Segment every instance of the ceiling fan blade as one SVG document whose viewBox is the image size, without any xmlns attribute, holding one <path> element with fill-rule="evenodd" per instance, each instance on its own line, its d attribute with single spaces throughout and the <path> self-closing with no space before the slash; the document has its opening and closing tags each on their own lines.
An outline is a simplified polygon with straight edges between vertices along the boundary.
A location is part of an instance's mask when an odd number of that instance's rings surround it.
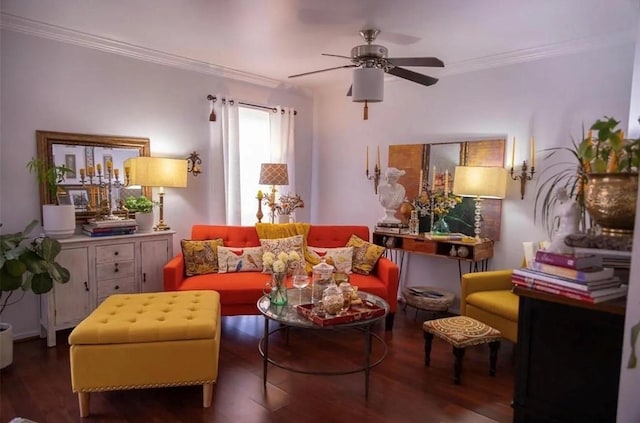
<svg viewBox="0 0 640 423">
<path fill-rule="evenodd" d="M 415 57 L 411 58 L 407 57 L 408 58 L 389 58 L 386 60 L 395 66 L 414 66 L 437 67 L 444 67 L 444 63 L 439 59 L 435 57 Z"/>
<path fill-rule="evenodd" d="M 352 96 L 352 90 L 353 86 L 351 85 L 347 93 L 347 96 Z"/>
<path fill-rule="evenodd" d="M 396 67 L 391 69 L 386 73 L 405 79 L 427 86 L 435 84 L 438 80 L 438 79 L 425 75 L 402 68 Z"/>
<path fill-rule="evenodd" d="M 351 60 L 351 57 L 342 55 L 333 54 L 321 53 L 321 55 L 326 56 L 334 57 L 338 57 L 347 59 Z"/>
<path fill-rule="evenodd" d="M 346 65 L 329 68 L 320 70 L 303 73 L 299 74 L 293 75 L 288 76 L 288 78 L 294 78 L 313 74 L 332 70 L 345 68 L 349 68 L 356 67 L 355 63 L 350 65 Z"/>
</svg>

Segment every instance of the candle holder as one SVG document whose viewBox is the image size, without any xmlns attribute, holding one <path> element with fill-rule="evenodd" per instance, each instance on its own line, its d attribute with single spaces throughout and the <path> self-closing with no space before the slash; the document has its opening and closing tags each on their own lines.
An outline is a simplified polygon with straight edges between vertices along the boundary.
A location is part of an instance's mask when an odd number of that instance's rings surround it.
<svg viewBox="0 0 640 423">
<path fill-rule="evenodd" d="M 531 166 L 529 173 L 527 173 L 528 168 L 526 160 L 521 164 L 520 174 L 514 174 L 514 169 L 512 165 L 510 173 L 512 180 L 520 180 L 520 186 L 521 200 L 524 200 L 526 182 L 532 180 L 535 173 L 535 167 Z"/>
<path fill-rule="evenodd" d="M 89 193 L 89 203 L 87 206 L 88 211 L 94 211 L 101 215 L 104 220 L 116 220 L 121 218 L 113 214 L 113 188 L 120 188 L 126 185 L 121 182 L 119 178 L 119 173 L 117 169 L 108 168 L 103 172 L 99 166 L 96 172 L 90 170 L 87 174 L 81 173 L 80 183 L 83 187 L 88 185 Z M 125 171 L 125 178 L 128 178 L 128 176 Z"/>
<path fill-rule="evenodd" d="M 374 191 L 377 196 L 378 192 L 378 189 L 381 172 L 378 164 L 377 163 L 374 167 L 373 175 L 370 175 L 369 169 L 367 168 L 365 172 L 366 178 L 369 180 L 373 180 L 374 186 Z"/>
</svg>

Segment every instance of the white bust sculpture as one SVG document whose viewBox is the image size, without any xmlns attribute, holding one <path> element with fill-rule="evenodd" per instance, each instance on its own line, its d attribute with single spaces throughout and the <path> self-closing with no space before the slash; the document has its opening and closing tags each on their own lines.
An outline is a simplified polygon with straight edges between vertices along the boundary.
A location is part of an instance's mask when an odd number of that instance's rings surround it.
<svg viewBox="0 0 640 423">
<path fill-rule="evenodd" d="M 566 254 L 570 254 L 574 251 L 573 247 L 567 246 L 564 241 L 566 236 L 573 234 L 579 233 L 579 207 L 576 201 L 571 199 L 564 188 L 559 188 L 556 194 L 556 198 L 559 203 L 554 219 L 554 226 L 551 238 L 551 242 L 547 250 L 553 252 Z"/>
<path fill-rule="evenodd" d="M 405 170 L 401 170 L 391 167 L 386 170 L 385 175 L 386 184 L 381 185 L 379 188 L 379 202 L 385 210 L 385 216 L 377 223 L 392 223 L 397 224 L 402 222 L 394 216 L 396 211 L 405 199 L 406 192 L 404 187 L 400 184 L 397 181 L 399 177 L 405 174 Z"/>
</svg>

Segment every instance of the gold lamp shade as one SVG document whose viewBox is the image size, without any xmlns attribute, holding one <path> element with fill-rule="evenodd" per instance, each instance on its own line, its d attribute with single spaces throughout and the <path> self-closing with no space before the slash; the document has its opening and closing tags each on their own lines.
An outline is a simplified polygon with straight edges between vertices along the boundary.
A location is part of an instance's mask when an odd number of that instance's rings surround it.
<svg viewBox="0 0 640 423">
<path fill-rule="evenodd" d="M 461 196 L 500 199 L 505 198 L 507 186 L 507 170 L 501 167 L 463 166 L 456 166 L 453 184 L 453 194 Z"/>
<path fill-rule="evenodd" d="M 261 163 L 261 169 L 259 181 L 259 184 L 264 185 L 289 185 L 288 177 L 288 173 L 287 164 L 283 163 Z"/>
<path fill-rule="evenodd" d="M 164 210 L 164 187 L 172 187 L 183 188 L 187 186 L 187 172 L 188 164 L 186 159 L 174 159 L 154 157 L 133 157 L 124 162 L 125 175 L 128 175 L 128 185 L 138 185 L 150 187 L 159 187 L 159 224 L 153 229 L 158 230 L 167 230 L 171 228 L 164 221 L 163 208 Z"/>
</svg>

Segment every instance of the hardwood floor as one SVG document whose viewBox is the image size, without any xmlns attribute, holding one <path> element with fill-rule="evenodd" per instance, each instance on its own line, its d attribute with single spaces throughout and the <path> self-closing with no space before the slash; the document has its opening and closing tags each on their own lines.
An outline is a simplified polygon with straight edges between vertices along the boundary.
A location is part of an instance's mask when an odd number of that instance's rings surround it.
<svg viewBox="0 0 640 423">
<path fill-rule="evenodd" d="M 369 399 L 364 397 L 364 373 L 339 376 L 320 376 L 294 373 L 269 365 L 267 387 L 263 389 L 262 360 L 257 351 L 257 344 L 262 335 L 264 325 L 262 316 L 223 317 L 219 376 L 214 392 L 213 407 L 202 409 L 202 387 L 187 387 L 104 392 L 91 394 L 91 415 L 83 420 L 79 416 L 77 397 L 71 390 L 67 339 L 69 331 L 59 331 L 56 348 L 47 348 L 44 340 L 36 339 L 15 343 L 14 363 L 0 372 L 0 421 L 4 423 L 19 415 L 40 423 L 53 422 L 268 422 L 297 423 L 366 421 L 371 423 L 394 422 L 511 422 L 513 415 L 511 405 L 515 364 L 513 357 L 514 344 L 504 341 L 499 352 L 496 377 L 489 377 L 489 348 L 485 345 L 467 349 L 464 361 L 461 385 L 453 385 L 453 357 L 451 347 L 438 339 L 434 339 L 430 367 L 425 367 L 422 321 L 431 315 L 421 311 L 415 321 L 413 308 L 397 312 L 393 332 L 385 333 L 382 322 L 374 329 L 388 344 L 388 354 L 385 360 L 371 371 Z M 271 352 L 280 360 L 299 362 L 304 366 L 328 366 L 333 369 L 361 365 L 363 350 L 362 336 L 359 332 L 313 331 L 291 330 L 288 346 L 284 336 L 275 333 L 270 339 Z M 380 344 L 374 342 L 373 355 L 378 357 L 382 351 Z"/>
</svg>

